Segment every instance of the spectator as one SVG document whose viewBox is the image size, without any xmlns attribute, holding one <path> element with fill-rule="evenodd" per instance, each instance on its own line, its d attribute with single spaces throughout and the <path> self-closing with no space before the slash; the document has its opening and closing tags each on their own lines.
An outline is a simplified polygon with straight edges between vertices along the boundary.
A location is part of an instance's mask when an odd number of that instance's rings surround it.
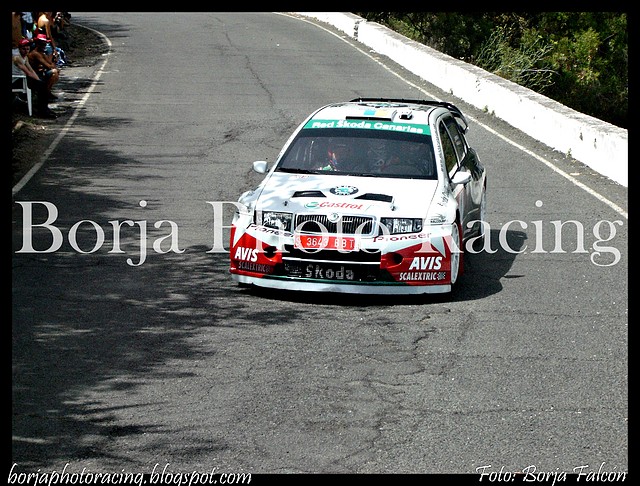
<svg viewBox="0 0 640 486">
<path fill-rule="evenodd" d="M 55 66 L 63 66 L 66 64 L 64 51 L 59 47 L 57 45 L 57 36 L 53 36 L 57 29 L 54 18 L 55 12 L 41 12 L 41 15 L 38 17 L 37 26 L 38 35 L 45 35 L 49 42 L 45 48 L 46 55 L 50 57 Z"/>
<path fill-rule="evenodd" d="M 49 99 L 49 90 L 45 82 L 37 74 L 30 64 L 28 55 L 30 48 L 31 40 L 24 38 L 19 43 L 18 50 L 18 54 L 13 56 L 13 61 L 12 70 L 13 74 L 24 74 L 27 79 L 27 84 L 31 90 L 35 93 L 35 103 L 39 115 L 46 118 L 57 118 L 57 115 L 48 107 Z"/>
<path fill-rule="evenodd" d="M 38 75 L 40 79 L 46 83 L 50 99 L 57 99 L 57 96 L 54 95 L 52 91 L 53 87 L 59 80 L 59 71 L 51 58 L 46 55 L 45 50 L 48 40 L 43 34 L 37 34 L 35 42 L 36 48 L 28 54 L 29 61 L 34 70 Z"/>
<path fill-rule="evenodd" d="M 64 51 L 69 50 L 69 35 L 68 28 L 71 23 L 71 14 L 68 12 L 56 12 L 51 30 L 57 46 Z"/>
<path fill-rule="evenodd" d="M 55 40 L 53 37 L 52 32 L 53 18 L 54 12 L 40 12 L 40 16 L 38 18 L 36 23 L 38 35 L 39 34 L 45 35 L 50 42 L 53 49 L 55 52 L 56 44 Z"/>
<path fill-rule="evenodd" d="M 21 12 L 22 36 L 23 37 L 31 40 L 34 36 L 34 31 L 35 27 L 32 12 Z"/>
</svg>

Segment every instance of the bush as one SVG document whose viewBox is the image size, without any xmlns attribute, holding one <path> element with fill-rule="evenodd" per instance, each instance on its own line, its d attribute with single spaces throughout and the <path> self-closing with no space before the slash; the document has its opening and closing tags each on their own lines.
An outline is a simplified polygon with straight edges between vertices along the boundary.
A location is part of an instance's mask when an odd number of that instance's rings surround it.
<svg viewBox="0 0 640 486">
<path fill-rule="evenodd" d="M 447 12 L 441 13 L 419 12 L 355 12 L 365 19 L 383 24 L 409 38 L 534 90 L 578 111 L 627 129 L 628 99 L 628 41 L 626 12 L 571 12 L 463 13 Z"/>
</svg>

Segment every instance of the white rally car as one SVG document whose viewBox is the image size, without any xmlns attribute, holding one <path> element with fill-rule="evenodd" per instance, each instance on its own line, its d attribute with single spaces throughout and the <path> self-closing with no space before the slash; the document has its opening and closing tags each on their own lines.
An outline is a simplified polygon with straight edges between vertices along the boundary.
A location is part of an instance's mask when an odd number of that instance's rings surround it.
<svg viewBox="0 0 640 486">
<path fill-rule="evenodd" d="M 267 175 L 256 189 L 242 194 L 232 223 L 230 237 L 230 273 L 235 282 L 269 288 L 366 294 L 410 294 L 450 292 L 462 273 L 465 241 L 483 239 L 486 204 L 486 171 L 464 136 L 469 126 L 461 111 L 451 103 L 419 100 L 359 98 L 351 101 L 327 105 L 314 112 L 292 134 L 270 169 L 265 161 L 254 162 L 254 170 Z"/>
</svg>

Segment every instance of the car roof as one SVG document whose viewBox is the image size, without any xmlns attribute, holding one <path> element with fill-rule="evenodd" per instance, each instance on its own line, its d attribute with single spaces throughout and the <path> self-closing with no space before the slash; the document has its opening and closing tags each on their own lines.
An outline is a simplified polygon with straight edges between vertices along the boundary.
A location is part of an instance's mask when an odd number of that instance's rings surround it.
<svg viewBox="0 0 640 486">
<path fill-rule="evenodd" d="M 311 119 L 316 120 L 322 119 L 327 120 L 374 120 L 387 121 L 395 123 L 428 125 L 430 114 L 436 110 L 449 112 L 461 123 L 462 128 L 466 131 L 468 124 L 460 109 L 448 102 L 440 101 L 385 98 L 357 98 L 347 102 L 335 103 L 324 106 L 314 113 Z"/>
</svg>

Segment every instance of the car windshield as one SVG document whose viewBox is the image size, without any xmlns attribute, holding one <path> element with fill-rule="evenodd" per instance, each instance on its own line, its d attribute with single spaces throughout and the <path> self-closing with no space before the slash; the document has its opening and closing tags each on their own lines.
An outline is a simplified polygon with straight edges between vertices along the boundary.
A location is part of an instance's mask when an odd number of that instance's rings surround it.
<svg viewBox="0 0 640 486">
<path fill-rule="evenodd" d="M 279 162 L 276 171 L 280 172 L 325 174 L 424 179 L 437 179 L 437 175 L 432 140 L 430 135 L 389 131 L 363 130 L 339 128 L 322 129 L 306 128 L 301 130 Z"/>
</svg>

